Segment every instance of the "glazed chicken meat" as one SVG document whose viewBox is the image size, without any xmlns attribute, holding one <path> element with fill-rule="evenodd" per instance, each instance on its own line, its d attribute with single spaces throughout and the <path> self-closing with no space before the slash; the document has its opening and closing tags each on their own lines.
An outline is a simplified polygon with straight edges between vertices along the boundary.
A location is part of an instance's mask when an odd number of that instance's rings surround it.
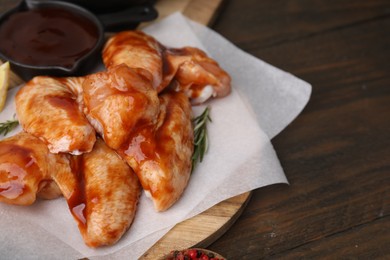
<svg viewBox="0 0 390 260">
<path fill-rule="evenodd" d="M 82 105 L 77 99 L 81 92 L 81 84 L 84 78 L 56 78 L 44 76 L 38 76 L 29 81 L 17 94 L 15 98 L 17 113 L 19 121 L 25 131 L 39 138 L 47 144 L 50 151 L 53 153 L 65 152 L 77 155 L 82 153 L 91 151 L 96 138 L 95 130 L 90 124 L 81 109 Z"/>
<path fill-rule="evenodd" d="M 14 136 L 0 141 L 0 201 L 8 204 L 31 205 L 37 198 L 52 199 L 63 196 L 86 244 L 91 247 L 111 245 L 117 242 L 130 226 L 135 216 L 141 190 L 151 199 L 156 211 L 166 211 L 180 198 L 189 182 L 192 168 L 192 157 L 194 150 L 194 142 L 192 105 L 202 104 L 211 98 L 227 96 L 230 92 L 230 75 L 202 50 L 192 47 L 170 48 L 163 45 L 154 38 L 140 31 L 125 31 L 110 37 L 101 53 L 106 70 L 81 77 L 60 77 L 37 76 L 25 84 L 17 93 L 15 98 L 17 117 L 24 131 Z"/>
<path fill-rule="evenodd" d="M 115 151 L 110 148 L 99 138 L 98 138 L 93 149 L 90 153 L 85 153 L 81 156 L 73 157 L 71 163 L 72 174 L 71 178 L 66 181 L 61 181 L 56 177 L 56 181 L 61 189 L 74 191 L 68 196 L 66 196 L 69 208 L 71 212 L 78 224 L 79 229 L 86 244 L 91 247 L 97 247 L 107 245 L 111 245 L 118 241 L 128 228 L 134 219 L 137 205 L 141 189 L 138 179 L 131 168 L 125 163 Z"/>
<path fill-rule="evenodd" d="M 162 45 L 154 38 L 139 31 L 125 31 L 117 34 L 108 40 L 104 48 L 102 58 L 107 69 L 119 65 L 124 64 L 131 68 L 140 68 L 149 73 L 153 88 L 160 91 L 162 82 L 164 66 L 162 56 Z"/>
<path fill-rule="evenodd" d="M 145 192 L 152 200 L 157 211 L 163 211 L 167 209 L 177 201 L 187 184 L 190 176 L 191 168 L 191 158 L 193 150 L 193 133 L 191 121 L 191 107 L 188 98 L 181 92 L 175 92 L 171 91 L 160 95 L 160 112 L 157 124 L 153 125 L 143 125 L 137 128 L 132 131 L 128 140 L 118 151 L 134 170 L 138 177 Z"/>
<path fill-rule="evenodd" d="M 41 194 L 46 198 L 53 198 L 57 197 L 61 194 L 58 188 L 53 183 L 52 173 L 56 171 L 59 175 L 70 172 L 69 164 L 69 160 L 67 156 L 62 154 L 54 154 L 49 152 L 46 144 L 39 139 L 28 133 L 23 132 L 9 138 L 5 139 L 0 142 L 0 201 L 11 204 L 22 205 L 30 205 L 35 202 L 36 198 Z M 52 186 L 51 190 L 52 195 L 47 194 L 47 186 Z"/>
<path fill-rule="evenodd" d="M 143 76 L 141 69 L 136 70 L 122 64 L 108 69 L 107 71 L 94 74 L 87 76 L 83 84 L 85 109 L 85 113 L 89 121 L 104 139 L 108 146 L 114 149 L 118 149 L 129 137 L 129 132 L 143 124 L 148 124 L 152 125 L 156 124 L 159 112 L 159 101 L 157 93 L 149 79 Z"/>
<path fill-rule="evenodd" d="M 212 97 L 223 97 L 229 94 L 231 89 L 230 83 L 231 79 L 227 72 L 220 68 L 217 62 L 207 56 L 207 54 L 200 49 L 191 47 L 177 48 L 169 48 L 161 44 L 151 37 L 140 31 L 125 31 L 115 35 L 108 41 L 103 50 L 103 61 L 107 68 L 122 64 L 125 64 L 132 68 L 141 68 L 147 70 L 152 76 L 153 87 L 160 93 L 172 83 L 177 91 L 182 91 L 189 97 L 193 104 L 200 104 Z"/>
<path fill-rule="evenodd" d="M 56 154 L 50 153 L 45 143 L 31 134 L 23 132 L 0 142 L 0 201 L 11 204 L 22 205 L 30 205 L 38 198 L 53 199 L 63 194 L 68 203 L 70 212 L 78 223 L 79 229 L 87 245 L 93 247 L 114 244 L 129 227 L 134 218 L 141 188 L 137 177 L 132 170 L 118 155 L 115 151 L 110 148 L 99 138 L 95 144 L 91 152 L 76 156 L 65 154 Z"/>
</svg>

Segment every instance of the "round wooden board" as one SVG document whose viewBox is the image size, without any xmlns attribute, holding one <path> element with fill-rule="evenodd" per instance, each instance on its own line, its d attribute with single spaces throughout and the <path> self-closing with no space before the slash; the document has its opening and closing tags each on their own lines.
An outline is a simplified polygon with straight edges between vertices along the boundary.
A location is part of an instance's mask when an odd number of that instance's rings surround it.
<svg viewBox="0 0 390 260">
<path fill-rule="evenodd" d="M 193 247 L 205 248 L 217 239 L 228 230 L 241 214 L 249 200 L 252 192 L 247 192 L 216 204 L 216 205 L 202 213 L 180 223 L 175 226 L 143 255 L 140 259 L 146 260 L 147 259 L 161 259 L 171 251 L 174 250 L 181 250 Z"/>
</svg>

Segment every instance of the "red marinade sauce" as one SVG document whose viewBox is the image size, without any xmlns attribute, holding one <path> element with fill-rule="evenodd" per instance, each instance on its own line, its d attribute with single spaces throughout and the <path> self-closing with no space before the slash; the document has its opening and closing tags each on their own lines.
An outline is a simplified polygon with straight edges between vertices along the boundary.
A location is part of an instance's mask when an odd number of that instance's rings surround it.
<svg viewBox="0 0 390 260">
<path fill-rule="evenodd" d="M 72 170 L 72 172 L 75 176 L 77 181 L 75 189 L 71 195 L 67 200 L 68 206 L 72 214 L 78 223 L 79 229 L 86 229 L 87 225 L 87 204 L 85 184 L 84 167 L 84 163 L 83 156 L 72 157 L 70 161 L 70 165 Z"/>
<path fill-rule="evenodd" d="M 50 66 L 58 66 L 70 68 L 82 57 L 96 46 L 99 36 L 99 31 L 97 26 L 90 20 L 76 13 L 64 9 L 48 8 L 33 9 L 14 13 L 7 18 L 0 27 L 0 50 L 3 54 L 16 62 L 22 63 L 27 65 Z"/>
</svg>

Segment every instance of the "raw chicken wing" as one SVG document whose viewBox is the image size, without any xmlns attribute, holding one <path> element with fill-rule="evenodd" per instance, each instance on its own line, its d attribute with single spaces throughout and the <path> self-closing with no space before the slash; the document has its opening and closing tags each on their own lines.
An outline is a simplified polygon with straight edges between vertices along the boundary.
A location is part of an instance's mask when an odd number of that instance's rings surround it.
<svg viewBox="0 0 390 260">
<path fill-rule="evenodd" d="M 40 140 L 30 134 L 23 132 L 9 138 L 0 141 L 0 201 L 11 204 L 24 205 L 29 205 L 35 202 L 37 195 L 43 198 L 50 199 L 58 197 L 61 194 L 56 184 L 52 181 L 51 174 L 55 172 L 59 174 L 69 174 L 70 172 L 68 157 L 61 154 L 51 154 L 45 144 Z"/>
<path fill-rule="evenodd" d="M 127 164 L 116 152 L 106 146 L 102 140 L 98 139 L 92 151 L 78 156 L 50 153 L 46 145 L 39 139 L 28 133 L 23 132 L 11 137 L 0 141 L 0 201 L 8 204 L 29 205 L 35 202 L 37 195 L 47 199 L 55 198 L 63 194 L 67 201 L 72 214 L 79 224 L 80 231 L 86 244 L 91 247 L 97 247 L 105 245 L 110 245 L 118 241 L 129 227 L 134 218 L 141 188 L 138 178 Z"/>
<path fill-rule="evenodd" d="M 84 78 L 55 78 L 44 76 L 38 76 L 29 81 L 25 86 L 20 89 L 15 98 L 17 114 L 18 119 L 24 130 L 39 138 L 45 142 L 52 153 L 67 152 L 74 154 L 78 154 L 91 151 L 96 138 L 96 133 L 82 112 L 82 103 L 78 97 L 81 96 L 81 85 Z"/>
<path fill-rule="evenodd" d="M 103 50 L 103 61 L 106 67 L 110 68 L 121 64 L 125 64 L 131 68 L 141 68 L 149 72 L 152 79 L 153 88 L 157 89 L 161 85 L 163 70 L 162 47 L 154 38 L 140 31 L 124 31 L 114 35 L 108 40 Z"/>
<path fill-rule="evenodd" d="M 177 48 L 168 48 L 159 43 L 156 39 L 147 35 L 140 31 L 125 31 L 115 35 L 109 39 L 103 51 L 103 60 L 107 68 L 121 64 L 125 64 L 132 68 L 142 68 L 148 71 L 153 77 L 153 87 L 160 93 L 175 80 L 176 86 L 176 90 L 185 92 L 192 101 L 193 104 L 199 104 L 204 102 L 211 97 L 223 97 L 229 94 L 231 90 L 231 77 L 220 67 L 216 61 L 207 56 L 207 54 L 200 49 L 191 47 Z"/>
<path fill-rule="evenodd" d="M 127 141 L 129 134 L 132 130 L 140 125 L 147 124 L 154 124 L 157 120 L 159 109 L 159 101 L 156 90 L 152 87 L 151 82 L 141 73 L 146 72 L 142 69 L 132 69 L 123 64 L 111 68 L 106 72 L 89 75 L 83 83 L 85 110 L 88 119 L 105 141 L 108 146 L 114 149 L 118 149 L 121 145 Z"/>
<path fill-rule="evenodd" d="M 119 152 L 134 170 L 140 180 L 142 186 L 146 193 L 152 200 L 157 211 L 164 211 L 174 204 L 182 194 L 189 180 L 191 169 L 191 159 L 193 151 L 193 130 L 191 120 L 192 110 L 187 96 L 181 92 L 177 92 L 171 91 L 160 96 L 160 113 L 157 125 L 153 126 L 146 126 L 137 129 L 132 132 L 127 144 L 120 149 Z"/>
<path fill-rule="evenodd" d="M 146 78 L 142 76 L 143 69 L 132 69 L 123 64 L 112 68 L 107 71 L 88 76 L 83 85 L 84 93 L 84 100 L 87 117 L 103 137 L 107 145 L 120 153 L 137 174 L 146 193 L 150 195 L 157 211 L 162 211 L 167 209 L 179 198 L 187 184 L 189 178 L 191 166 L 191 159 L 193 148 L 193 131 L 191 123 L 191 106 L 187 96 L 182 93 L 170 92 L 164 93 L 158 98 L 157 93 Z"/>
<path fill-rule="evenodd" d="M 64 175 L 56 177 L 59 187 L 63 190 L 72 190 L 72 193 L 65 196 L 72 214 L 77 222 L 80 231 L 86 244 L 91 247 L 97 247 L 113 244 L 119 240 L 129 227 L 134 218 L 141 188 L 137 177 L 131 169 L 116 152 L 109 148 L 101 139 L 97 139 L 93 150 L 89 153 L 74 157 L 71 163 L 73 174 L 73 178 L 68 178 Z"/>
<path fill-rule="evenodd" d="M 171 81 L 173 77 L 177 82 L 177 90 L 184 91 L 191 100 L 192 104 L 200 104 L 212 97 L 223 97 L 228 95 L 231 90 L 231 77 L 219 66 L 217 62 L 206 55 L 206 53 L 199 49 L 191 47 L 185 47 L 180 49 L 168 49 L 165 56 L 168 64 L 170 64 L 171 68 L 164 76 L 164 81 Z"/>
</svg>

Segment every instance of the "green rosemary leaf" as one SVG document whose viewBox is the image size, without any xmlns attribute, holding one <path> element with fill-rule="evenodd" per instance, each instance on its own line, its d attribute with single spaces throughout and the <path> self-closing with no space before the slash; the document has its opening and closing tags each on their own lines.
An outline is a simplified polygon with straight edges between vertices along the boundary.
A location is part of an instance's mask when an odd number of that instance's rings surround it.
<svg viewBox="0 0 390 260">
<path fill-rule="evenodd" d="M 208 148 L 208 142 L 207 123 L 212 121 L 209 115 L 210 110 L 209 107 L 206 107 L 202 114 L 198 116 L 192 120 L 194 129 L 194 150 L 192 158 L 192 171 L 193 171 L 198 162 L 202 162 L 205 154 L 207 152 Z"/>
<path fill-rule="evenodd" d="M 14 120 L 8 120 L 5 122 L 0 122 L 0 135 L 1 133 L 4 137 L 5 136 L 11 131 L 19 124 L 18 120 L 12 119 Z"/>
</svg>

